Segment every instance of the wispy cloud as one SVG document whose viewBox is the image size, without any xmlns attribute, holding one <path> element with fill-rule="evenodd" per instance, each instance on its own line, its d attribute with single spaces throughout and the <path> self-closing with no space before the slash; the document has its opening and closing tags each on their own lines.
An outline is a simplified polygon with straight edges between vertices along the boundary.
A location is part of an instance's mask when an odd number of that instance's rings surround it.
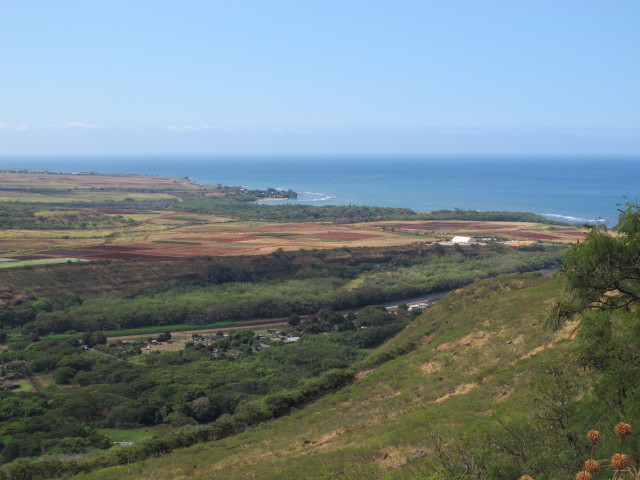
<svg viewBox="0 0 640 480">
<path fill-rule="evenodd" d="M 184 125 L 180 126 L 171 125 L 163 127 L 165 131 L 179 132 L 188 132 L 211 131 L 215 131 L 228 132 L 235 131 L 232 129 L 226 129 L 214 126 L 206 125 L 195 126 L 191 125 Z"/>
<path fill-rule="evenodd" d="M 11 124 L 3 122 L 0 122 L 0 130 L 9 131 L 24 131 L 29 129 L 30 128 L 28 125 L 22 124 Z"/>
<path fill-rule="evenodd" d="M 70 128 L 91 129 L 106 128 L 100 125 L 86 123 L 84 122 L 72 121 L 62 124 L 51 124 L 50 127 L 53 128 Z"/>
<path fill-rule="evenodd" d="M 303 135 L 313 133 L 315 131 L 297 128 L 281 128 L 277 127 L 269 128 L 242 128 L 222 127 L 206 125 L 195 126 L 193 125 L 181 125 L 183 126 L 170 125 L 163 128 L 165 131 L 176 132 L 206 132 L 252 134 L 286 134 Z"/>
<path fill-rule="evenodd" d="M 175 126 L 172 125 L 164 127 L 164 130 L 174 132 L 179 132 L 196 131 L 200 129 L 198 127 L 190 126 Z"/>
<path fill-rule="evenodd" d="M 125 125 L 123 128 L 126 130 L 138 133 L 141 133 L 146 131 L 144 128 L 130 125 Z"/>
</svg>

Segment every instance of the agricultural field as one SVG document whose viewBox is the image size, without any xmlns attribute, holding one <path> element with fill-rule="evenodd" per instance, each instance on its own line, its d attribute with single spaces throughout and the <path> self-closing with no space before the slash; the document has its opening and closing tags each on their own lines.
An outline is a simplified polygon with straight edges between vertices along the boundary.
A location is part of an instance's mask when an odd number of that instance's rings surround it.
<svg viewBox="0 0 640 480">
<path fill-rule="evenodd" d="M 370 227 L 400 233 L 421 235 L 443 239 L 449 239 L 453 236 L 486 237 L 493 238 L 497 237 L 512 240 L 528 240 L 545 242 L 572 243 L 584 239 L 587 234 L 586 229 L 581 227 L 550 225 L 546 225 L 528 222 L 467 221 L 439 220 L 432 221 L 396 221 L 374 222 L 367 225 Z"/>
<path fill-rule="evenodd" d="M 277 250 L 324 249 L 347 247 L 382 247 L 451 239 L 454 235 L 475 236 L 519 240 L 565 243 L 571 243 L 584 238 L 587 232 L 582 228 L 535 224 L 527 222 L 433 221 L 391 221 L 338 225 L 327 223 L 308 223 L 238 222 L 228 218 L 211 215 L 153 211 L 114 210 L 102 209 L 101 213 L 116 215 L 135 220 L 135 226 L 120 225 L 104 229 L 52 230 L 25 230 L 11 229 L 0 231 L 0 256 L 17 261 L 28 261 L 48 259 L 75 258 L 87 260 L 168 257 L 248 255 L 272 253 Z"/>
<path fill-rule="evenodd" d="M 101 200 L 111 199 L 118 201 L 126 197 L 139 198 L 169 198 L 176 193 L 202 193 L 211 194 L 220 193 L 221 186 L 214 186 L 196 185 L 186 178 L 120 174 L 95 174 L 88 172 L 69 173 L 24 171 L 19 172 L 11 171 L 0 171 L 0 201 L 30 201 L 34 202 L 51 201 L 54 197 L 56 202 L 60 201 Z M 130 195 L 121 195 L 126 192 Z"/>
<path fill-rule="evenodd" d="M 238 255 L 270 253 L 280 248 L 288 250 L 370 246 L 376 247 L 411 244 L 415 239 L 361 225 L 336 225 L 317 223 L 289 223 L 235 222 L 223 217 L 183 214 L 178 215 L 168 212 L 141 213 L 121 210 L 117 212 L 124 217 L 136 218 L 137 225 L 95 230 L 5 230 L 0 233 L 0 255 L 17 260 L 31 260 L 64 257 L 72 257 L 90 260 L 101 259 L 128 259 L 133 258 Z"/>
<path fill-rule="evenodd" d="M 277 250 L 326 249 L 345 247 L 385 247 L 451 239 L 455 235 L 488 237 L 501 239 L 569 243 L 586 237 L 583 228 L 518 221 L 427 220 L 362 221 L 361 215 L 395 215 L 400 218 L 408 213 L 401 209 L 378 212 L 370 207 L 336 207 L 333 220 L 320 216 L 324 210 L 280 207 L 260 208 L 250 202 L 268 195 L 295 195 L 295 192 L 268 191 L 247 191 L 241 188 L 218 185 L 196 185 L 187 178 L 110 174 L 0 171 L 0 210 L 0 255 L 4 268 L 26 265 L 22 262 L 71 259 L 92 260 L 106 259 L 123 260 L 138 258 L 245 255 L 268 254 Z M 244 218 L 247 208 L 256 209 L 257 220 Z M 274 212 L 281 210 L 282 217 L 272 219 Z"/>
</svg>

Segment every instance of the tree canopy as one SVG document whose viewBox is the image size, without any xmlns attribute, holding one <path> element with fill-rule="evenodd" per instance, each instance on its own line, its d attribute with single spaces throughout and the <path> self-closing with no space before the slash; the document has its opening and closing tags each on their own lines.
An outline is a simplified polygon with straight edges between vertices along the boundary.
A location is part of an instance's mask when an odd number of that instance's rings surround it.
<svg viewBox="0 0 640 480">
<path fill-rule="evenodd" d="M 592 226 L 590 232 L 583 242 L 575 244 L 568 250 L 562 271 L 568 282 L 568 288 L 576 302 L 577 309 L 582 309 L 590 305 L 602 309 L 616 309 L 640 302 L 640 205 L 628 202 L 625 209 L 620 211 L 617 225 L 610 232 L 604 224 Z"/>
</svg>

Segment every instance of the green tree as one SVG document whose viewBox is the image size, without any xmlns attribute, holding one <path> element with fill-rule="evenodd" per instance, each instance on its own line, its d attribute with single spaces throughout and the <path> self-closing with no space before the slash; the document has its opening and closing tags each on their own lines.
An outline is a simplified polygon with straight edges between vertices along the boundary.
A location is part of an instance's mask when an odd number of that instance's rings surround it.
<svg viewBox="0 0 640 480">
<path fill-rule="evenodd" d="M 293 313 L 289 316 L 287 324 L 288 323 L 291 326 L 295 326 L 299 325 L 301 320 L 299 315 L 294 313 Z"/>
<path fill-rule="evenodd" d="M 69 383 L 71 379 L 77 372 L 73 369 L 69 367 L 59 367 L 54 373 L 53 377 L 56 383 L 60 385 L 64 385 Z"/>
<path fill-rule="evenodd" d="M 160 333 L 156 339 L 156 340 L 161 342 L 165 342 L 171 339 L 172 337 L 170 331 L 166 331 L 161 333 Z"/>
<path fill-rule="evenodd" d="M 359 311 L 356 319 L 354 322 L 356 326 L 382 326 L 392 322 L 395 320 L 394 315 L 390 313 L 383 307 L 372 305 L 370 305 Z"/>
<path fill-rule="evenodd" d="M 107 341 L 107 337 L 104 333 L 100 331 L 95 331 L 97 332 L 92 332 L 89 337 L 89 339 L 90 345 L 88 343 L 87 345 L 92 346 L 101 345 L 106 345 Z"/>
<path fill-rule="evenodd" d="M 562 272 L 567 281 L 567 285 L 573 301 L 571 310 L 581 310 L 589 306 L 604 309 L 615 309 L 632 305 L 640 301 L 640 204 L 626 203 L 626 209 L 621 210 L 617 224 L 611 233 L 604 224 L 593 226 L 584 241 L 574 244 L 567 252 Z"/>
</svg>

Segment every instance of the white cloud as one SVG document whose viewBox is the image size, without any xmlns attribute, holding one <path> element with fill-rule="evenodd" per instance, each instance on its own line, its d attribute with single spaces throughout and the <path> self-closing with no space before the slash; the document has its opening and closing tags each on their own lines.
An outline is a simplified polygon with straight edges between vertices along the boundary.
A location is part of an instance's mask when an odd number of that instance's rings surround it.
<svg viewBox="0 0 640 480">
<path fill-rule="evenodd" d="M 184 126 L 166 126 L 164 129 L 168 131 L 178 132 L 193 131 L 197 131 L 201 129 L 198 127 L 186 125 Z"/>
<path fill-rule="evenodd" d="M 232 129 L 223 129 L 219 127 L 207 125 L 195 126 L 190 125 L 176 126 L 171 125 L 163 128 L 167 131 L 180 132 L 186 132 L 209 131 L 217 131 L 228 132 L 235 131 Z"/>
<path fill-rule="evenodd" d="M 91 124 L 83 122 L 72 121 L 62 124 L 50 124 L 49 127 L 52 128 L 72 128 L 91 129 L 106 128 L 102 126 L 95 124 Z"/>
<path fill-rule="evenodd" d="M 123 128 L 126 130 L 138 133 L 144 132 L 146 130 L 143 128 L 130 125 L 125 125 Z"/>
<path fill-rule="evenodd" d="M 0 130 L 13 131 L 24 131 L 29 129 L 29 126 L 22 124 L 16 125 L 3 122 L 0 122 Z"/>
</svg>

